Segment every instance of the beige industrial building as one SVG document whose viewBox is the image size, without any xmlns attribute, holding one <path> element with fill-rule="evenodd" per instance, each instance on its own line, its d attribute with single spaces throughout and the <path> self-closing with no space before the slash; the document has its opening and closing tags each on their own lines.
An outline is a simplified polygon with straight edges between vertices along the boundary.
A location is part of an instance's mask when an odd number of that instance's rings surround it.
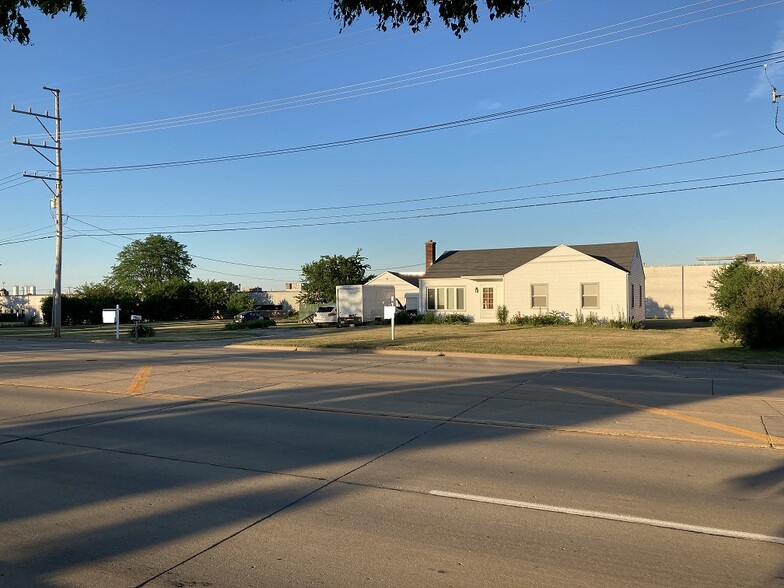
<svg viewBox="0 0 784 588">
<path fill-rule="evenodd" d="M 264 290 L 260 287 L 254 288 L 248 288 L 243 290 L 252 298 L 257 305 L 280 305 L 284 311 L 299 310 L 300 304 L 298 297 L 301 293 L 301 283 L 295 282 L 285 283 L 285 290 Z"/>
<path fill-rule="evenodd" d="M 663 318 L 690 319 L 701 315 L 708 316 L 717 314 L 710 297 L 711 291 L 708 285 L 715 271 L 723 266 L 714 262 L 713 264 L 653 266 L 645 266 L 646 301 L 645 310 L 646 318 Z M 759 268 L 780 266 L 782 264 L 756 262 L 756 256 L 750 253 L 747 257 L 753 266 Z"/>
</svg>

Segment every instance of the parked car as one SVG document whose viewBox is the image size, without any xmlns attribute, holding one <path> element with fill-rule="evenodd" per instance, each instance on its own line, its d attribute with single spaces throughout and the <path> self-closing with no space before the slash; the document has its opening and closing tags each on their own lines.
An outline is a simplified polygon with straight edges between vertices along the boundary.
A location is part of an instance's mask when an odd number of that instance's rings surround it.
<svg viewBox="0 0 784 588">
<path fill-rule="evenodd" d="M 313 321 L 317 327 L 330 326 L 337 326 L 338 322 L 337 307 L 334 305 L 325 305 L 317 308 L 314 314 Z"/>
<path fill-rule="evenodd" d="M 259 319 L 264 318 L 262 313 L 258 311 L 244 311 L 234 316 L 234 322 L 241 323 Z"/>
</svg>

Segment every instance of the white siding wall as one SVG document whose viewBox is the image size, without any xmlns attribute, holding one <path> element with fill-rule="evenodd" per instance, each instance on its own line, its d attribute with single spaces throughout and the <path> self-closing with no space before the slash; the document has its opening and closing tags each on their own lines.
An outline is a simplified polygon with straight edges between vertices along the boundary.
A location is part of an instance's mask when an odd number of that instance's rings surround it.
<svg viewBox="0 0 784 588">
<path fill-rule="evenodd" d="M 629 314 L 628 297 L 628 273 L 622 270 L 586 255 L 567 246 L 561 245 L 505 275 L 505 301 L 511 317 L 518 312 L 523 315 L 537 314 L 540 309 L 531 307 L 531 284 L 548 284 L 548 310 L 563 312 L 574 318 L 575 312 L 582 311 L 585 316 L 592 312 L 601 318 L 617 318 L 621 315 L 628 319 Z M 595 309 L 581 309 L 581 286 L 585 283 L 599 283 L 599 307 Z"/>
<path fill-rule="evenodd" d="M 504 285 L 500 277 L 497 281 L 479 280 L 474 280 L 466 278 L 442 278 L 420 279 L 419 313 L 427 313 L 427 287 L 465 287 L 465 303 L 466 309 L 462 311 L 455 311 L 470 315 L 475 322 L 496 322 L 495 309 L 491 312 L 492 318 L 485 318 L 481 317 L 482 299 L 482 291 L 484 287 L 494 286 L 494 300 L 495 308 L 504 303 Z"/>
</svg>

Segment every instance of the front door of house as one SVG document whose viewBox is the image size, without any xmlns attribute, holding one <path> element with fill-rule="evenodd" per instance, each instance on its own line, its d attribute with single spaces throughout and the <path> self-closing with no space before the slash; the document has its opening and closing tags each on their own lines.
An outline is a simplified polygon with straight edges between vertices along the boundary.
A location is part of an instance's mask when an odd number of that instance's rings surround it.
<svg viewBox="0 0 784 588">
<path fill-rule="evenodd" d="M 496 309 L 495 290 L 494 286 L 483 286 L 481 289 L 481 304 L 480 319 L 491 319 L 495 318 Z"/>
</svg>

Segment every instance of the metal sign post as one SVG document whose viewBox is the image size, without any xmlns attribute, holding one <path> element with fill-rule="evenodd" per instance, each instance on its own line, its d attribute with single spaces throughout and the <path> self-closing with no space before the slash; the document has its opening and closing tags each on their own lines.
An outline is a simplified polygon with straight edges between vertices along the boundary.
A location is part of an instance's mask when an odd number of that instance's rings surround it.
<svg viewBox="0 0 784 588">
<path fill-rule="evenodd" d="M 120 312 L 120 308 L 118 303 L 115 309 L 102 309 L 102 320 L 104 324 L 108 324 L 115 323 L 116 329 L 116 339 L 119 340 Z"/>
<path fill-rule="evenodd" d="M 395 318 L 396 308 L 394 302 L 394 297 L 392 297 L 392 306 L 384 306 L 384 319 L 391 319 L 391 340 L 394 341 L 395 339 Z"/>
<path fill-rule="evenodd" d="M 134 330 L 135 334 L 135 340 L 138 341 L 138 336 L 139 338 L 138 331 L 139 323 L 143 320 L 141 315 L 132 314 L 130 318 L 135 324 Z"/>
</svg>

